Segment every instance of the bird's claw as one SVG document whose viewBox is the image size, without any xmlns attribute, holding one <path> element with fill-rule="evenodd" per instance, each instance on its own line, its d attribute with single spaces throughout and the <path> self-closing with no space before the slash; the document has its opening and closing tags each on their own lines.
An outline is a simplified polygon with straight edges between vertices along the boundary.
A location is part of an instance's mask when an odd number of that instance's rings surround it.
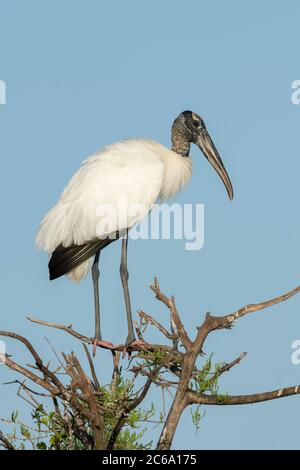
<svg viewBox="0 0 300 470">
<path fill-rule="evenodd" d="M 96 350 L 97 346 L 104 347 L 104 348 L 113 349 L 113 343 L 108 341 L 105 341 L 101 339 L 94 338 L 93 345 L 93 356 L 94 358 L 96 354 Z"/>
<path fill-rule="evenodd" d="M 130 356 L 131 352 L 127 350 L 136 340 L 136 338 L 134 336 L 128 335 L 125 343 L 124 346 L 122 357 L 125 358 L 127 351 Z"/>
</svg>

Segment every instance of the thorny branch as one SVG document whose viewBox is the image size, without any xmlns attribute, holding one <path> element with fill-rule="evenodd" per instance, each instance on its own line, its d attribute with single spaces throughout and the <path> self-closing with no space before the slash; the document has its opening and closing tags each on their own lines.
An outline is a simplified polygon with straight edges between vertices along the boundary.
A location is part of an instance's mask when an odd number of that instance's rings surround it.
<svg viewBox="0 0 300 470">
<path fill-rule="evenodd" d="M 195 340 L 191 339 L 185 329 L 176 306 L 174 297 L 169 297 L 162 292 L 156 278 L 150 287 L 159 301 L 167 307 L 171 322 L 171 333 L 161 322 L 139 309 L 140 326 L 136 326 L 139 339 L 125 348 L 124 344 L 114 344 L 100 341 L 96 346 L 112 351 L 113 371 L 111 387 L 115 387 L 119 376 L 119 363 L 122 351 L 126 350 L 131 356 L 130 362 L 140 360 L 130 370 L 135 378 L 139 376 L 146 378 L 146 382 L 131 400 L 124 401 L 123 405 L 109 436 L 105 436 L 104 406 L 98 398 L 101 397 L 102 391 L 87 345 L 93 344 L 94 340 L 74 330 L 71 325 L 63 325 L 27 317 L 31 322 L 61 330 L 71 335 L 83 343 L 89 366 L 91 379 L 84 371 L 75 354 L 63 355 L 65 364 L 60 363 L 71 382 L 65 385 L 57 376 L 57 371 L 51 371 L 49 364 L 45 365 L 38 353 L 27 339 L 15 333 L 0 330 L 0 336 L 8 337 L 23 343 L 35 361 L 33 371 L 6 357 L 5 362 L 6 366 L 19 373 L 24 377 L 44 389 L 47 393 L 34 392 L 23 382 L 16 381 L 29 393 L 45 396 L 50 394 L 56 403 L 59 398 L 75 420 L 75 435 L 85 434 L 84 419 L 91 423 L 92 435 L 85 435 L 86 448 L 105 449 L 113 450 L 121 430 L 126 424 L 129 414 L 142 403 L 153 383 L 163 389 L 167 387 L 175 387 L 176 392 L 163 426 L 157 445 L 157 449 L 169 449 L 181 416 L 186 407 L 190 405 L 238 405 L 254 403 L 300 394 L 300 385 L 286 387 L 271 391 L 247 395 L 220 395 L 210 390 L 209 384 L 215 384 L 221 375 L 229 371 L 243 360 L 247 352 L 241 353 L 236 359 L 223 364 L 210 374 L 206 386 L 193 389 L 193 381 L 203 381 L 204 366 L 201 355 L 206 338 L 213 331 L 232 327 L 237 320 L 244 316 L 272 306 L 286 300 L 300 292 L 300 286 L 282 295 L 264 302 L 245 306 L 230 314 L 217 316 L 207 313 L 203 322 L 198 328 Z M 141 327 L 149 324 L 159 330 L 172 345 L 150 343 L 144 339 Z M 0 431 L 0 445 L 8 450 L 14 448 Z M 70 418 L 63 418 L 70 429 Z M 170 380 L 173 375 L 177 380 Z M 202 361 L 202 366 L 197 364 Z"/>
</svg>

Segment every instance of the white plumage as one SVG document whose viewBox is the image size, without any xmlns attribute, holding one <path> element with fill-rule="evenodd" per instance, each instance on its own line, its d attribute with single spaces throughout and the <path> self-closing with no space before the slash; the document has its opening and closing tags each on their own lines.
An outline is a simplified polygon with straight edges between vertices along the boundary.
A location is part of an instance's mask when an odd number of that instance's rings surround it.
<svg viewBox="0 0 300 470">
<path fill-rule="evenodd" d="M 143 219 L 149 212 L 156 201 L 164 201 L 173 196 L 188 182 L 192 171 L 191 160 L 189 156 L 190 144 L 194 143 L 198 146 L 220 176 L 226 188 L 229 198 L 233 199 L 233 190 L 228 174 L 200 116 L 190 111 L 185 111 L 176 118 L 172 127 L 172 150 L 152 140 L 129 140 L 109 145 L 86 160 L 71 179 L 55 206 L 50 210 L 43 220 L 39 229 L 36 241 L 38 248 L 42 248 L 50 254 L 49 271 L 51 281 L 65 274 L 78 283 L 89 271 L 93 257 L 92 275 L 94 290 L 95 312 L 95 346 L 101 340 L 100 321 L 99 290 L 98 282 L 99 274 L 98 264 L 101 250 L 115 239 L 123 235 L 120 271 L 125 303 L 128 328 L 127 345 L 135 340 L 128 285 L 127 254 L 128 230 Z"/>
<path fill-rule="evenodd" d="M 81 166 L 68 183 L 55 206 L 48 213 L 42 221 L 36 240 L 37 246 L 51 254 L 60 243 L 65 247 L 73 245 L 80 245 L 88 241 L 108 236 L 113 232 L 131 228 L 148 214 L 152 206 L 158 199 L 163 201 L 169 199 L 187 183 L 191 175 L 192 169 L 191 158 L 178 155 L 177 153 L 154 141 L 141 139 L 123 141 L 107 146 L 84 161 Z M 89 260 L 73 270 L 69 274 L 70 279 L 78 282 L 86 275 L 90 267 Z M 107 230 L 107 210 L 110 206 L 115 211 L 111 218 L 109 228 L 113 225 L 113 230 Z"/>
</svg>

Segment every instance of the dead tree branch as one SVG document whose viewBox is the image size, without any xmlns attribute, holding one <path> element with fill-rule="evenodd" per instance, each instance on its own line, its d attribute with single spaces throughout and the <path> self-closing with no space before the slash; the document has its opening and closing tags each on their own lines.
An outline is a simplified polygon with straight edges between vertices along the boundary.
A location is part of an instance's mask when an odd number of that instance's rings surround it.
<svg viewBox="0 0 300 470">
<path fill-rule="evenodd" d="M 183 354 L 180 352 L 175 350 L 171 347 L 166 345 L 154 344 L 143 341 L 136 341 L 127 346 L 124 343 L 115 345 L 111 343 L 110 344 L 99 342 L 95 346 L 112 351 L 117 351 L 122 353 L 125 349 L 129 352 L 155 352 L 160 350 L 170 354 L 170 356 L 174 356 L 174 361 L 179 362 L 182 360 Z M 78 339 L 84 343 L 94 345 L 94 338 L 90 338 L 86 336 L 81 334 L 74 330 L 69 326 L 41 320 L 34 318 L 30 316 L 26 318 L 31 322 L 50 327 L 64 331 Z"/>
<path fill-rule="evenodd" d="M 31 343 L 25 338 L 13 332 L 0 331 L 0 336 L 11 338 L 23 343 L 34 360 L 33 370 L 14 361 L 9 357 L 5 357 L 5 365 L 42 388 L 45 392 L 35 394 L 45 397 L 50 394 L 54 402 L 57 415 L 69 433 L 79 436 L 88 448 L 113 450 L 116 446 L 121 433 L 128 422 L 129 416 L 142 403 L 149 391 L 152 384 L 159 386 L 164 390 L 174 386 L 176 392 L 165 420 L 156 448 L 162 450 L 170 449 L 182 413 L 189 405 L 234 405 L 251 404 L 300 394 L 300 385 L 282 388 L 272 391 L 246 395 L 220 395 L 216 384 L 220 377 L 242 361 L 246 355 L 245 351 L 230 362 L 224 363 L 212 370 L 210 360 L 205 363 L 201 355 L 206 338 L 213 331 L 232 327 L 235 321 L 244 316 L 285 301 L 300 292 L 300 286 L 284 294 L 264 302 L 247 305 L 230 314 L 217 316 L 207 313 L 193 341 L 189 336 L 182 322 L 173 297 L 169 297 L 161 291 L 156 278 L 151 288 L 157 298 L 168 310 L 171 321 L 171 332 L 160 322 L 144 311 L 139 310 L 140 324 L 137 328 L 139 339 L 127 347 L 123 344 L 114 344 L 102 341 L 96 343 L 99 348 L 111 351 L 113 360 L 113 372 L 109 392 L 102 387 L 96 373 L 93 361 L 87 346 L 93 344 L 94 340 L 74 330 L 71 325 L 63 325 L 27 317 L 31 322 L 63 331 L 82 342 L 87 356 L 91 378 L 85 372 L 75 354 L 63 354 L 64 364 L 56 355 L 66 375 L 60 380 L 58 376 L 58 370 L 51 370 L 49 364 L 45 364 Z M 133 382 L 138 376 L 147 382 L 130 396 L 124 395 L 114 395 L 121 379 L 119 364 L 124 350 L 130 353 L 129 372 L 133 373 Z M 142 327 L 149 324 L 161 332 L 171 345 L 148 343 L 143 336 L 144 331 Z M 0 432 L 0 445 L 8 449 L 11 444 Z M 62 402 L 67 411 L 67 416 L 59 415 L 58 399 Z M 108 436 L 105 421 L 108 413 L 113 422 Z M 104 397 L 108 398 L 110 392 L 114 398 L 108 409 Z M 17 381 L 25 390 L 33 392 L 24 382 Z M 92 436 L 87 431 L 85 422 L 91 430 Z M 175 376 L 176 380 L 171 380 L 170 376 Z"/>
<path fill-rule="evenodd" d="M 175 397 L 160 436 L 157 449 L 165 450 L 170 448 L 180 418 L 185 408 L 192 403 L 200 403 L 198 399 L 191 402 L 191 397 L 195 398 L 195 393 L 190 391 L 189 386 L 190 378 L 192 377 L 198 355 L 201 353 L 205 340 L 209 333 L 217 329 L 231 327 L 235 321 L 245 315 L 277 304 L 286 300 L 300 292 L 300 285 L 294 289 L 280 296 L 264 302 L 255 304 L 248 305 L 231 314 L 219 317 L 206 314 L 205 320 L 199 328 L 196 338 L 193 342 L 188 339 L 182 331 L 184 331 L 183 325 L 172 315 L 175 322 L 181 339 L 185 338 L 186 352 L 182 361 L 180 378 Z M 244 400 L 250 400 L 249 403 L 255 403 L 251 399 L 259 401 L 263 401 L 298 393 L 297 386 L 272 392 L 268 392 L 260 394 L 241 397 L 229 397 L 229 400 L 218 400 L 218 397 L 203 396 L 198 398 L 205 400 L 205 404 L 241 404 Z M 159 299 L 169 308 L 169 301 L 168 297 L 161 293 L 157 281 L 151 288 Z M 245 356 L 245 352 L 239 358 L 226 366 L 224 370 L 228 370 L 240 361 Z"/>
<path fill-rule="evenodd" d="M 276 399 L 294 395 L 300 394 L 300 385 L 289 387 L 279 389 L 272 391 L 260 393 L 245 395 L 238 395 L 234 396 L 228 395 L 221 399 L 203 394 L 199 395 L 189 389 L 188 393 L 188 400 L 189 404 L 193 404 L 218 405 L 237 405 L 252 404 Z"/>
</svg>

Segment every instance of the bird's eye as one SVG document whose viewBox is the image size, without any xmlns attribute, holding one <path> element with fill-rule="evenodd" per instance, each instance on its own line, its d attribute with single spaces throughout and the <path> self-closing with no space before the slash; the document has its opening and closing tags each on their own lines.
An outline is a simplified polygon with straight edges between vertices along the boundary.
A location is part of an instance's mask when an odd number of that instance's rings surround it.
<svg viewBox="0 0 300 470">
<path fill-rule="evenodd" d="M 193 126 L 197 128 L 200 126 L 200 122 L 196 120 L 195 120 L 193 121 L 192 122 Z"/>
</svg>

